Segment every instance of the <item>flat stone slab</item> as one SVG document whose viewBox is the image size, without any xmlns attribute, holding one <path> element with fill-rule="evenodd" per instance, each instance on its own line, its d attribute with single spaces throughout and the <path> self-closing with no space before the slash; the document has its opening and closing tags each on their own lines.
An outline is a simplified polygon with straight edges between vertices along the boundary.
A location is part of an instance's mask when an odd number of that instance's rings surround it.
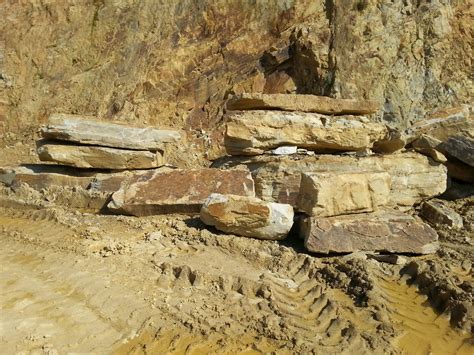
<svg viewBox="0 0 474 355">
<path fill-rule="evenodd" d="M 212 226 L 221 231 L 238 235 L 262 239 L 279 240 L 286 238 L 293 224 L 294 211 L 291 205 L 266 202 L 254 197 L 216 194 L 211 194 L 202 207 L 200 213 L 201 220 L 206 224 Z"/>
<path fill-rule="evenodd" d="M 324 217 L 355 213 L 372 212 L 388 204 L 390 200 L 391 180 L 390 175 L 386 172 L 317 172 L 313 173 L 303 173 L 301 177 L 300 191 L 297 200 L 297 204 L 298 210 L 312 216 Z"/>
<path fill-rule="evenodd" d="M 415 204 L 443 193 L 447 186 L 447 170 L 445 166 L 435 162 L 423 155 L 413 152 L 385 155 L 374 155 L 365 157 L 326 155 L 294 157 L 282 156 L 258 156 L 250 158 L 233 157 L 213 165 L 231 168 L 235 166 L 247 167 L 251 171 L 254 178 L 257 197 L 269 202 L 288 203 L 295 207 L 301 184 L 301 173 L 324 172 L 345 172 L 378 171 L 387 172 L 391 178 L 390 204 L 403 209 L 409 209 Z"/>
<path fill-rule="evenodd" d="M 112 199 L 108 206 L 110 210 L 120 213 L 138 216 L 172 213 L 199 213 L 202 205 L 207 198 L 213 193 L 227 194 L 245 196 L 255 196 L 254 183 L 250 172 L 243 170 L 223 170 L 208 168 L 184 170 L 179 169 L 166 171 L 154 170 L 133 178 L 122 185 L 120 189 L 112 195 Z"/>
<path fill-rule="evenodd" d="M 96 146 L 75 145 L 55 144 L 43 144 L 38 147 L 37 152 L 40 160 L 43 161 L 55 162 L 59 164 L 75 167 L 82 168 L 115 169 L 141 169 L 156 168 L 165 164 L 161 151 L 152 152 L 147 150 L 130 150 Z"/>
<path fill-rule="evenodd" d="M 273 94 L 251 93 L 244 93 L 233 97 L 228 101 L 226 106 L 228 110 L 278 110 L 291 111 L 312 112 L 335 115 L 342 114 L 371 114 L 377 112 L 379 108 L 379 104 L 375 101 L 347 99 L 336 99 L 324 96 L 293 94 Z"/>
<path fill-rule="evenodd" d="M 442 226 L 443 225 L 449 227 L 447 228 L 459 229 L 463 227 L 463 219 L 457 212 L 445 205 L 441 201 L 433 200 L 425 201 L 422 205 L 420 213 L 422 217 L 433 224 Z"/>
<path fill-rule="evenodd" d="M 325 254 L 332 253 L 349 253 L 359 251 L 426 254 L 434 253 L 438 247 L 438 236 L 435 230 L 428 225 L 408 215 L 392 212 L 379 212 L 370 214 L 359 214 L 331 217 L 307 217 L 301 221 L 300 232 L 304 238 L 307 251 Z"/>
<path fill-rule="evenodd" d="M 451 156 L 456 158 L 474 168 L 474 139 L 470 138 L 470 137 L 458 135 L 449 137 L 446 141 L 439 145 L 441 150 L 445 152 Z"/>
<path fill-rule="evenodd" d="M 327 116 L 315 113 L 272 111 L 236 111 L 227 115 L 228 120 L 224 143 L 227 153 L 231 155 L 257 155 L 279 147 L 291 145 L 319 152 L 348 151 L 357 151 L 372 147 L 375 142 L 385 138 L 388 133 L 386 126 L 378 122 L 372 122 L 364 116 Z"/>
<path fill-rule="evenodd" d="M 53 114 L 49 119 L 48 124 L 41 129 L 42 137 L 48 139 L 55 139 L 85 144 L 138 150 L 163 150 L 163 143 L 170 143 L 177 142 L 181 138 L 179 132 L 171 130 L 162 130 L 149 127 L 144 128 L 134 127 L 122 124 L 99 121 L 87 116 L 83 116 L 64 114 Z"/>
</svg>

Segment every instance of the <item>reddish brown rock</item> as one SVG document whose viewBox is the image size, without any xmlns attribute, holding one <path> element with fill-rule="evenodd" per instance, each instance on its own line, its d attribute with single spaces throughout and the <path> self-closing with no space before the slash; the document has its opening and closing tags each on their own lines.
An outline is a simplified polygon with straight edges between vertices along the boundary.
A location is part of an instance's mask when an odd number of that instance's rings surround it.
<svg viewBox="0 0 474 355">
<path fill-rule="evenodd" d="M 199 213 L 201 206 L 211 193 L 227 194 L 245 196 L 255 196 L 253 179 L 247 170 L 223 170 L 207 168 L 203 169 L 161 171 L 163 170 L 153 170 L 131 179 L 126 183 L 122 184 L 121 189 L 114 193 L 108 207 L 115 212 L 139 216 L 170 213 Z"/>
<path fill-rule="evenodd" d="M 293 94 L 272 94 L 250 93 L 245 93 L 232 97 L 227 103 L 227 109 L 232 110 L 273 110 L 271 109 L 290 111 L 313 112 L 325 114 L 369 114 L 377 112 L 379 106 L 377 102 L 365 100 L 341 99 L 337 99 L 324 96 Z"/>
<path fill-rule="evenodd" d="M 381 212 L 369 214 L 360 214 L 322 218 L 308 217 L 301 221 L 300 232 L 304 238 L 306 248 L 311 252 L 327 254 L 332 252 L 337 253 L 348 253 L 358 251 L 375 251 L 397 253 L 408 253 L 425 254 L 434 253 L 438 247 L 437 241 L 438 237 L 436 231 L 426 224 L 408 215 L 392 212 Z"/>
</svg>

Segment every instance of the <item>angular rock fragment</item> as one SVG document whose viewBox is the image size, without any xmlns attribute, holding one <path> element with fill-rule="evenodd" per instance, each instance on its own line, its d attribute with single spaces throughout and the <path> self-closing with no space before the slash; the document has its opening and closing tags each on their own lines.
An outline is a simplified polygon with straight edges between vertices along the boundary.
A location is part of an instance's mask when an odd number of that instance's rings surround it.
<svg viewBox="0 0 474 355">
<path fill-rule="evenodd" d="M 210 194 L 215 193 L 249 196 L 255 196 L 254 183 L 250 173 L 244 170 L 222 170 L 207 168 L 203 169 L 181 170 L 152 170 L 131 179 L 122 185 L 120 189 L 112 195 L 112 199 L 108 206 L 111 210 L 121 213 L 139 216 L 170 213 L 199 213 L 201 206 Z"/>
<path fill-rule="evenodd" d="M 94 146 L 82 146 L 59 144 L 43 144 L 37 148 L 38 155 L 40 160 L 54 162 L 64 165 L 82 168 L 117 169 L 142 169 L 155 168 L 165 164 L 161 151 L 153 152 L 146 150 L 129 150 L 106 147 Z"/>
<path fill-rule="evenodd" d="M 294 214 L 292 206 L 286 204 L 282 204 L 266 202 L 254 197 L 239 196 L 233 195 L 211 194 L 202 207 L 200 213 L 200 218 L 205 224 L 210 225 L 221 231 L 238 235 L 263 239 L 278 240 L 284 239 L 287 235 L 292 227 Z"/>
<path fill-rule="evenodd" d="M 432 223 L 436 225 L 444 225 L 454 229 L 459 229 L 463 227 L 463 221 L 461 216 L 457 212 L 450 208 L 446 206 L 440 201 L 434 200 L 424 202 L 421 208 L 421 215 L 427 220 Z"/>
<path fill-rule="evenodd" d="M 412 152 L 398 154 L 362 157 L 329 155 L 309 156 L 303 158 L 264 156 L 244 159 L 240 158 L 233 158 L 233 163 L 228 161 L 214 166 L 226 166 L 239 165 L 248 167 L 254 178 L 257 197 L 272 202 L 286 203 L 296 206 L 297 197 L 300 189 L 301 173 L 322 172 L 347 172 L 370 171 L 385 171 L 391 176 L 390 204 L 402 208 L 409 208 L 425 199 L 439 195 L 446 190 L 447 180 L 446 167 L 420 154 Z"/>
<path fill-rule="evenodd" d="M 460 181 L 469 183 L 474 184 L 474 168 L 471 166 L 460 161 L 456 159 L 451 158 L 444 163 L 447 168 L 449 176 L 455 179 Z"/>
<path fill-rule="evenodd" d="M 449 137 L 446 141 L 440 144 L 440 149 L 445 152 L 451 156 L 456 158 L 474 168 L 474 139 L 466 136 L 462 136 L 458 135 Z"/>
<path fill-rule="evenodd" d="M 385 172 L 318 172 L 314 173 L 303 173 L 301 177 L 300 191 L 297 200 L 297 206 L 298 210 L 306 213 L 311 216 L 325 217 L 351 213 L 372 212 L 389 203 L 391 182 L 390 175 Z"/>
<path fill-rule="evenodd" d="M 250 93 L 244 93 L 233 97 L 227 102 L 227 110 L 279 110 L 290 111 L 313 112 L 325 114 L 369 114 L 377 112 L 379 105 L 375 101 L 347 99 L 336 99 L 324 96 L 293 94 L 272 94 Z"/>
<path fill-rule="evenodd" d="M 446 163 L 447 159 L 441 151 L 440 146 L 442 141 L 427 135 L 422 135 L 410 144 L 412 148 L 421 154 L 431 157 L 434 160 L 441 163 Z"/>
<path fill-rule="evenodd" d="M 362 116 L 326 116 L 314 113 L 269 111 L 238 111 L 228 115 L 229 119 L 225 136 L 225 146 L 228 153 L 232 155 L 257 155 L 280 146 L 293 145 L 298 147 L 321 152 L 328 151 L 357 151 L 372 147 L 373 143 L 384 138 L 388 132 L 385 124 L 373 122 Z"/>
<path fill-rule="evenodd" d="M 327 254 L 331 252 L 340 253 L 348 253 L 356 251 L 374 251 L 396 253 L 408 253 L 425 254 L 434 253 L 438 247 L 438 236 L 435 230 L 426 224 L 408 215 L 392 212 L 377 212 L 370 214 L 359 214 L 331 217 L 308 217 L 301 221 L 300 230 L 304 237 L 306 248 L 311 252 Z"/>
<path fill-rule="evenodd" d="M 180 138 L 179 132 L 170 130 L 162 130 L 148 127 L 144 128 L 132 127 L 122 124 L 99 121 L 89 117 L 65 114 L 55 114 L 50 117 L 48 124 L 42 128 L 41 132 L 43 137 L 47 139 L 55 139 L 92 145 L 139 150 L 161 150 L 163 147 L 163 143 L 168 143 L 177 142 Z"/>
</svg>

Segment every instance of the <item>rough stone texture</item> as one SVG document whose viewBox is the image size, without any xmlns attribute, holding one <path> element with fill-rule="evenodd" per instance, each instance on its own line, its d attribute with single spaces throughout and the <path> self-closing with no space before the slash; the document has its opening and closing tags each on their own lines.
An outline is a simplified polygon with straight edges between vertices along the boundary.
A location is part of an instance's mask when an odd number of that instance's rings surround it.
<svg viewBox="0 0 474 355">
<path fill-rule="evenodd" d="M 430 136 L 432 139 L 436 139 L 442 142 L 447 140 L 451 135 L 457 135 L 461 132 L 474 131 L 474 120 L 472 119 L 470 111 L 471 107 L 468 105 L 463 105 L 458 107 L 446 108 L 431 114 L 424 120 L 419 121 L 415 124 L 407 129 L 405 133 L 410 142 L 424 135 Z"/>
<path fill-rule="evenodd" d="M 112 199 L 108 206 L 111 210 L 121 213 L 139 216 L 169 213 L 199 213 L 201 206 L 210 194 L 217 193 L 255 197 L 254 183 L 250 173 L 244 170 L 193 169 L 189 170 L 166 170 L 156 169 L 135 177 L 123 184 L 119 190 L 113 194 Z"/>
<path fill-rule="evenodd" d="M 420 213 L 423 218 L 432 223 L 438 225 L 444 225 L 450 228 L 459 229 L 463 227 L 463 221 L 461 216 L 456 212 L 452 209 L 444 205 L 441 201 L 435 200 L 431 200 L 429 201 L 425 201 L 422 205 Z"/>
<path fill-rule="evenodd" d="M 243 159 L 235 157 L 215 163 L 213 166 L 218 167 L 247 166 L 252 172 L 255 182 L 257 197 L 267 201 L 283 203 L 287 203 L 296 206 L 296 200 L 300 189 L 301 173 L 324 171 L 341 172 L 374 171 L 386 171 L 391 176 L 392 182 L 391 194 L 390 198 L 392 203 L 402 208 L 409 208 L 414 204 L 435 196 L 445 191 L 447 182 L 446 169 L 443 165 L 437 163 L 422 155 L 412 152 L 380 156 L 357 157 L 347 156 L 322 155 L 313 157 L 307 156 L 298 158 L 267 156 Z"/>
<path fill-rule="evenodd" d="M 47 125 L 42 128 L 41 132 L 43 137 L 47 139 L 55 139 L 86 144 L 128 149 L 145 150 L 159 150 L 163 149 L 163 143 L 177 142 L 180 138 L 179 132 L 168 130 L 161 130 L 148 127 L 144 128 L 133 127 L 122 124 L 104 122 L 88 117 L 64 114 L 55 114 L 50 117 Z"/>
<path fill-rule="evenodd" d="M 295 145 L 299 147 L 317 151 L 356 151 L 371 147 L 375 141 L 382 139 L 386 136 L 387 130 L 384 124 L 373 122 L 362 116 L 328 116 L 312 113 L 273 111 L 238 111 L 229 114 L 225 139 L 225 144 L 227 152 L 232 155 L 256 155 L 280 146 L 289 145 Z"/>
<path fill-rule="evenodd" d="M 381 206 L 387 205 L 390 200 L 390 193 L 391 179 L 389 174 L 385 172 L 352 172 L 348 173 L 340 172 L 318 172 L 316 173 L 302 173 L 301 178 L 300 190 L 297 200 L 297 206 L 300 211 L 306 213 L 311 216 L 323 217 L 354 213 L 371 212 L 376 210 Z"/>
<path fill-rule="evenodd" d="M 446 141 L 441 144 L 441 149 L 448 154 L 473 167 L 474 167 L 474 139 L 466 136 L 450 136 Z"/>
<path fill-rule="evenodd" d="M 200 218 L 205 224 L 213 226 L 217 229 L 227 233 L 263 239 L 278 240 L 286 238 L 293 224 L 294 211 L 291 205 L 265 202 L 255 197 L 250 197 L 231 195 L 211 194 L 202 207 L 200 213 Z"/>
<path fill-rule="evenodd" d="M 6 186 L 14 186 L 21 183 L 27 184 L 32 188 L 39 191 L 53 186 L 72 187 L 80 187 L 84 189 L 91 189 L 103 192 L 114 192 L 118 190 L 122 182 L 133 174 L 126 172 L 116 173 L 106 173 L 94 171 L 84 171 L 80 169 L 68 168 L 58 166 L 46 165 L 29 165 L 9 168 L 0 168 L 0 181 L 3 181 Z M 140 174 L 146 171 L 136 171 L 134 174 Z"/>
<path fill-rule="evenodd" d="M 434 253 L 437 249 L 438 234 L 430 226 L 408 215 L 392 212 L 381 212 L 370 214 L 360 214 L 322 218 L 308 217 L 302 220 L 300 230 L 305 239 L 305 247 L 312 252 L 327 254 L 331 252 L 340 253 L 346 253 L 358 251 L 379 251 L 395 253 L 410 253 L 425 254 Z"/>
<path fill-rule="evenodd" d="M 453 178 L 460 181 L 469 183 L 474 184 L 474 168 L 456 159 L 451 159 L 444 163 L 446 166 L 448 171 L 448 175 Z"/>
<path fill-rule="evenodd" d="M 376 113 L 379 108 L 378 102 L 362 100 L 342 99 L 335 99 L 328 97 L 312 95 L 278 94 L 244 93 L 233 97 L 227 102 L 226 106 L 228 110 L 270 110 L 274 109 L 288 111 L 313 112 L 330 115 L 353 114 L 369 114 Z"/>
<path fill-rule="evenodd" d="M 37 150 L 38 155 L 40 160 L 54 162 L 64 165 L 83 168 L 120 169 L 142 169 L 155 168 L 164 164 L 164 160 L 161 152 L 157 152 L 133 150 L 129 150 L 95 146 L 81 146 L 49 143 L 40 145 Z"/>
</svg>

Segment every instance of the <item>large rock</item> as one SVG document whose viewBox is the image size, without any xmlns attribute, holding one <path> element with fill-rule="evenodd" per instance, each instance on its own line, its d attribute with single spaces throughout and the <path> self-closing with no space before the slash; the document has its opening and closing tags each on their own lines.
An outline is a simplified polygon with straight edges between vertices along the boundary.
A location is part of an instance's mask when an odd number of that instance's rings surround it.
<svg viewBox="0 0 474 355">
<path fill-rule="evenodd" d="M 308 215 L 322 217 L 353 213 L 372 212 L 376 210 L 381 206 L 387 205 L 390 200 L 390 192 L 391 180 L 390 175 L 386 172 L 318 172 L 314 173 L 303 173 L 301 177 L 300 191 L 297 200 L 297 204 L 298 210 L 304 212 Z"/>
<path fill-rule="evenodd" d="M 96 120 L 91 117 L 65 114 L 53 114 L 50 118 L 48 124 L 41 129 L 42 136 L 47 139 L 56 139 L 85 144 L 139 150 L 159 150 L 163 149 L 163 143 L 177 142 L 180 138 L 179 131 L 163 130 L 148 127 L 144 128 L 133 127 L 123 124 L 113 123 Z"/>
<path fill-rule="evenodd" d="M 155 168 L 164 164 L 163 154 L 159 151 L 153 152 L 146 150 L 130 150 L 96 146 L 69 145 L 61 144 L 43 144 L 38 147 L 37 151 L 40 160 L 54 162 L 64 165 L 83 168 L 120 169 L 142 169 Z"/>
<path fill-rule="evenodd" d="M 233 97 L 228 101 L 226 107 L 230 110 L 272 110 L 274 109 L 288 111 L 313 112 L 332 115 L 349 114 L 369 114 L 377 112 L 379 105 L 377 102 L 365 100 L 341 99 L 336 99 L 324 96 L 293 94 L 273 94 L 251 93 L 243 93 Z"/>
<path fill-rule="evenodd" d="M 278 240 L 285 239 L 293 224 L 294 211 L 291 205 L 266 202 L 254 197 L 250 197 L 231 195 L 211 194 L 202 207 L 200 213 L 200 218 L 204 223 L 224 232 L 238 235 L 263 239 Z"/>
<path fill-rule="evenodd" d="M 300 230 L 304 238 L 306 248 L 312 252 L 327 254 L 331 252 L 340 253 L 346 253 L 358 251 L 376 251 L 396 253 L 410 253 L 423 254 L 434 253 L 437 249 L 437 233 L 428 225 L 408 215 L 392 212 L 379 212 L 371 214 L 358 214 L 323 218 L 317 217 L 307 217 L 301 221 Z"/>
<path fill-rule="evenodd" d="M 456 159 L 451 158 L 443 164 L 447 167 L 448 175 L 457 180 L 468 183 L 474 184 L 474 168 L 471 166 L 460 161 Z"/>
<path fill-rule="evenodd" d="M 459 229 L 463 227 L 463 220 L 461 216 L 455 211 L 447 206 L 442 202 L 438 200 L 429 200 L 431 201 L 426 201 L 422 204 L 420 213 L 426 220 L 436 225 L 445 226 L 450 228 Z"/>
<path fill-rule="evenodd" d="M 229 114 L 225 139 L 225 144 L 227 152 L 232 155 L 257 155 L 280 146 L 291 145 L 316 151 L 356 151 L 372 147 L 373 143 L 379 140 L 384 139 L 388 132 L 384 123 L 372 122 L 364 116 L 327 116 L 314 113 L 271 111 L 237 111 Z"/>
<path fill-rule="evenodd" d="M 207 168 L 203 169 L 183 170 L 153 170 L 135 177 L 123 184 L 120 189 L 114 193 L 108 207 L 115 212 L 139 216 L 169 213 L 199 213 L 201 207 L 205 200 L 210 194 L 215 193 L 249 196 L 255 196 L 253 179 L 250 173 L 244 170 L 222 170 Z"/>
<path fill-rule="evenodd" d="M 474 139 L 466 136 L 462 136 L 458 135 L 449 137 L 446 141 L 441 144 L 441 149 L 449 155 L 456 158 L 474 168 Z"/>
<path fill-rule="evenodd" d="M 423 200 L 440 194 L 446 190 L 447 179 L 445 167 L 420 154 L 412 152 L 389 155 L 361 157 L 326 155 L 299 157 L 299 158 L 267 156 L 248 158 L 234 158 L 227 161 L 216 163 L 215 167 L 224 166 L 230 168 L 234 166 L 246 166 L 251 170 L 254 178 L 257 197 L 272 202 L 286 203 L 296 206 L 297 197 L 300 189 L 301 173 L 322 172 L 348 172 L 371 171 L 384 171 L 390 174 L 392 180 L 390 196 L 391 204 L 404 208 L 408 208 Z"/>
</svg>

